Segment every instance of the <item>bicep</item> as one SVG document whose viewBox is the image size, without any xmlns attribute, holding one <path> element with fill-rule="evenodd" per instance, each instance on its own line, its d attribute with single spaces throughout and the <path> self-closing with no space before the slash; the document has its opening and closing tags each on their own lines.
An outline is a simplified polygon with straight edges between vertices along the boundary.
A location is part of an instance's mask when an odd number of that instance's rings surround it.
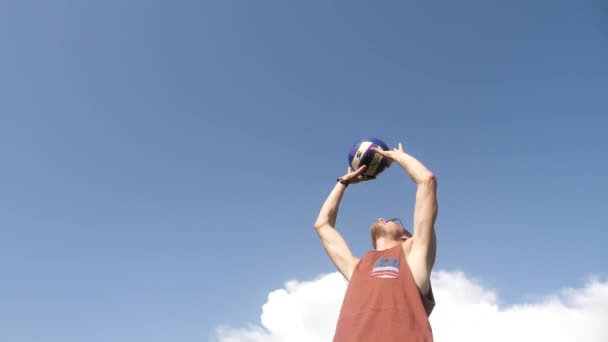
<svg viewBox="0 0 608 342">
<path fill-rule="evenodd" d="M 434 228 L 438 210 L 438 206 L 436 192 L 436 180 L 432 176 L 429 180 L 419 185 L 416 194 L 416 201 L 414 215 L 414 232 L 412 250 L 419 262 L 424 264 L 425 268 L 430 272 L 435 260 L 436 248 L 436 236 Z"/>
<path fill-rule="evenodd" d="M 317 230 L 323 246 L 326 252 L 341 274 L 349 281 L 358 260 L 352 253 L 346 242 L 339 232 L 335 228 L 328 225 L 321 226 Z"/>
<path fill-rule="evenodd" d="M 438 206 L 436 192 L 436 181 L 434 177 L 431 178 L 417 187 L 414 215 L 414 236 L 417 245 L 424 244 L 430 247 L 433 245 L 435 239 L 434 228 L 438 210 Z"/>
</svg>

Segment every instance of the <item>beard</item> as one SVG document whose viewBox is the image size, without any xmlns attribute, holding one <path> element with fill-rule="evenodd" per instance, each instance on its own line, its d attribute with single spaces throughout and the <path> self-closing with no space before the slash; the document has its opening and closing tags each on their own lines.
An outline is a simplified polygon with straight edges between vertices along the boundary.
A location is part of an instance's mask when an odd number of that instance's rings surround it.
<svg viewBox="0 0 608 342">
<path fill-rule="evenodd" d="M 372 244 L 375 249 L 376 247 L 376 241 L 380 238 L 387 238 L 396 241 L 400 241 L 403 235 L 404 235 L 404 231 L 399 229 L 388 229 L 384 226 L 378 223 L 374 223 L 371 227 L 370 231 L 371 235 Z"/>
</svg>

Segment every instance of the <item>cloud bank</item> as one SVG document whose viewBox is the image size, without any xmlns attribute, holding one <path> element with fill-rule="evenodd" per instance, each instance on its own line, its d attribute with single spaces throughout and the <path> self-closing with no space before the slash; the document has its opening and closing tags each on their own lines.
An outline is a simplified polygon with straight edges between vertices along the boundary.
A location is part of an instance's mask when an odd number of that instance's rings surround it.
<svg viewBox="0 0 608 342">
<path fill-rule="evenodd" d="M 486 288 L 461 272 L 435 271 L 432 278 L 437 305 L 430 319 L 436 342 L 488 342 L 533 342 L 547 341 L 556 342 L 584 341 L 589 342 L 608 342 L 608 282 L 596 279 L 588 282 L 584 287 L 576 289 L 565 289 L 530 302 L 513 305 L 501 305 L 498 294 L 494 290 Z M 289 281 L 280 289 L 271 292 L 262 308 L 261 323 L 239 327 L 220 326 L 216 331 L 215 342 L 316 342 L 331 341 L 347 284 L 339 273 L 331 273 L 309 281 Z"/>
</svg>

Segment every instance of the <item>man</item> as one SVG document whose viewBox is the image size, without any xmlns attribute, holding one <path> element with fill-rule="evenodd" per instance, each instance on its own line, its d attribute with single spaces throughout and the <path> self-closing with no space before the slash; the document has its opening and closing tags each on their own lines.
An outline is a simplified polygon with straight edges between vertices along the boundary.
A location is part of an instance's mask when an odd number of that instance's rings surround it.
<svg viewBox="0 0 608 342">
<path fill-rule="evenodd" d="M 349 283 L 343 302 L 334 337 L 334 342 L 425 342 L 434 341 L 428 318 L 435 304 L 431 287 L 430 276 L 436 253 L 436 240 L 434 226 L 438 209 L 436 194 L 436 180 L 432 172 L 416 159 L 405 152 L 400 143 L 398 148 L 390 151 L 374 150 L 392 162 L 401 166 L 417 186 L 412 235 L 401 225 L 398 219 L 379 219 L 371 225 L 370 230 L 374 250 L 367 252 L 361 260 L 354 256 L 343 238 L 335 228 L 340 201 L 348 185 L 358 183 L 365 180 L 362 176 L 365 165 L 356 170 L 350 169 L 346 175 L 340 177 L 320 210 L 315 226 L 325 250 L 337 268 Z"/>
</svg>

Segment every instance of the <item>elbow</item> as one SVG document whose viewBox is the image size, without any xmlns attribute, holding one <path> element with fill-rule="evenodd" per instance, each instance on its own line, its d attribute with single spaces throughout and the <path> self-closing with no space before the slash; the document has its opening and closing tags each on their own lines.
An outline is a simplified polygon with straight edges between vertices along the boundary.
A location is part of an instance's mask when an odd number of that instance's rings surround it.
<svg viewBox="0 0 608 342">
<path fill-rule="evenodd" d="M 418 184 L 423 185 L 421 184 L 428 185 L 436 188 L 437 182 L 436 176 L 431 172 L 429 172 L 424 175 L 418 180 Z"/>
<path fill-rule="evenodd" d="M 313 226 L 316 231 L 317 229 L 317 231 L 321 229 L 325 224 L 325 223 L 317 221 Z"/>
<path fill-rule="evenodd" d="M 317 232 L 327 227 L 331 227 L 330 223 L 326 221 L 317 221 L 313 226 Z"/>
</svg>

